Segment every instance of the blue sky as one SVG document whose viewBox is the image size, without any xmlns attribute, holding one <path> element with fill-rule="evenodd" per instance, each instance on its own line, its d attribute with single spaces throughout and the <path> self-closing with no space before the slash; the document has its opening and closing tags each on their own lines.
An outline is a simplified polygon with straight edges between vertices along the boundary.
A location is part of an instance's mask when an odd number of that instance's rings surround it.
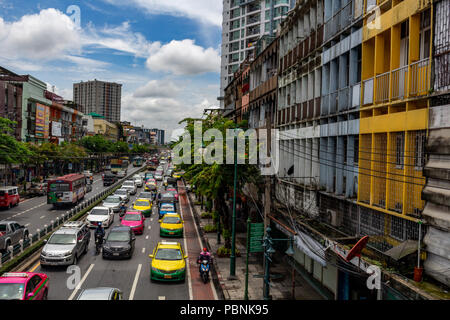
<svg viewBox="0 0 450 320">
<path fill-rule="evenodd" d="M 184 117 L 201 115 L 203 108 L 218 105 L 219 85 L 222 0 L 129 0 L 67 1 L 45 0 L 41 1 L 9 0 L 0 0 L 0 65 L 19 74 L 30 74 L 56 87 L 56 92 L 67 99 L 72 99 L 72 83 L 96 79 L 122 83 L 122 119 L 136 124 L 167 129 L 169 138 L 173 129 L 179 128 L 178 121 Z M 79 7 L 74 10 L 67 11 L 73 5 Z"/>
</svg>

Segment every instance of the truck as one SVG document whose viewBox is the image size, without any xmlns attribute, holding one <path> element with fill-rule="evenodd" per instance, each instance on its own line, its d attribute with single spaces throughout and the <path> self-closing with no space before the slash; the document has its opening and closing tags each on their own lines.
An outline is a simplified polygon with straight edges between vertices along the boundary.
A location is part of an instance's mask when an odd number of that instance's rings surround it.
<svg viewBox="0 0 450 320">
<path fill-rule="evenodd" d="M 15 221 L 0 221 L 0 251 L 3 252 L 7 251 L 8 247 L 17 245 L 21 239 L 22 240 L 27 239 L 29 235 L 28 229 L 24 226 Z"/>
</svg>

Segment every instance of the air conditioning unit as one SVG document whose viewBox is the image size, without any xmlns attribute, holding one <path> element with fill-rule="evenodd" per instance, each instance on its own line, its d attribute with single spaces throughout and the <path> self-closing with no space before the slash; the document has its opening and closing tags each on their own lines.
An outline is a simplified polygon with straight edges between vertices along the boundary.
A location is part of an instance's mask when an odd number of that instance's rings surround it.
<svg viewBox="0 0 450 320">
<path fill-rule="evenodd" d="M 340 215 L 334 210 L 327 209 L 327 212 L 328 220 L 332 226 L 337 227 L 341 226 L 343 221 L 343 215 Z"/>
</svg>

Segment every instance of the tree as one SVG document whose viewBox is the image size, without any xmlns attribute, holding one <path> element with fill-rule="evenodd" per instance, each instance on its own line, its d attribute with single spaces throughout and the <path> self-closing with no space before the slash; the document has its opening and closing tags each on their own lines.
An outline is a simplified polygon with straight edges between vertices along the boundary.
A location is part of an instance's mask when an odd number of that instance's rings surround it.
<svg viewBox="0 0 450 320">
<path fill-rule="evenodd" d="M 204 147 L 208 149 L 208 146 L 212 143 L 217 143 L 222 147 L 223 153 L 222 165 L 217 161 L 210 164 L 205 163 L 203 160 L 201 164 L 180 164 L 180 168 L 186 171 L 184 176 L 191 184 L 195 185 L 196 191 L 210 199 L 214 199 L 215 210 L 223 222 L 224 234 L 231 234 L 231 217 L 226 203 L 227 195 L 232 194 L 234 186 L 234 164 L 226 164 L 226 141 L 224 138 L 221 142 L 215 138 L 210 142 L 204 143 Z M 237 176 L 236 193 L 240 193 L 246 183 L 253 183 L 256 185 L 262 185 L 262 181 L 258 167 L 256 165 L 244 164 L 238 164 Z M 226 130 L 238 127 L 232 120 L 223 117 L 219 115 L 209 114 L 206 119 L 202 120 L 202 136 L 208 129 L 215 129 L 224 137 L 226 137 Z M 188 118 L 181 121 L 180 123 L 187 123 L 185 128 L 192 138 L 194 135 L 194 123 L 195 119 Z M 194 163 L 194 158 L 199 151 L 194 149 L 194 139 L 191 138 L 191 163 Z M 225 247 L 230 248 L 232 244 L 228 235 L 225 239 Z M 181 136 L 178 142 L 173 146 L 174 148 L 184 142 Z M 248 160 L 248 151 L 243 155 L 237 155 Z M 248 140 L 246 143 L 246 150 L 248 150 Z M 242 125 L 247 125 L 243 122 Z"/>
<path fill-rule="evenodd" d="M 25 163 L 33 154 L 28 147 L 26 143 L 18 141 L 12 136 L 9 134 L 14 132 L 14 126 L 18 123 L 8 119 L 0 117 L 0 163 L 10 165 L 8 164 L 12 164 Z"/>
</svg>

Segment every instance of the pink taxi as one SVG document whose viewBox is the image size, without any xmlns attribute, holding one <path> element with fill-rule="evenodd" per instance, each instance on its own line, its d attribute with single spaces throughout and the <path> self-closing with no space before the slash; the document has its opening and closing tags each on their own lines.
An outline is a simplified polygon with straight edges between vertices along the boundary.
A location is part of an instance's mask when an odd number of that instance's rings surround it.
<svg viewBox="0 0 450 320">
<path fill-rule="evenodd" d="M 142 213 L 143 212 L 134 211 L 130 211 L 125 213 L 125 215 L 120 218 L 121 222 L 121 225 L 125 226 L 129 226 L 133 231 L 136 234 L 143 234 L 144 230 L 144 224 L 145 218 Z"/>
<path fill-rule="evenodd" d="M 47 300 L 49 285 L 49 279 L 47 275 L 42 273 L 22 272 L 11 272 L 5 273 L 0 277 L 0 300 Z"/>
</svg>

